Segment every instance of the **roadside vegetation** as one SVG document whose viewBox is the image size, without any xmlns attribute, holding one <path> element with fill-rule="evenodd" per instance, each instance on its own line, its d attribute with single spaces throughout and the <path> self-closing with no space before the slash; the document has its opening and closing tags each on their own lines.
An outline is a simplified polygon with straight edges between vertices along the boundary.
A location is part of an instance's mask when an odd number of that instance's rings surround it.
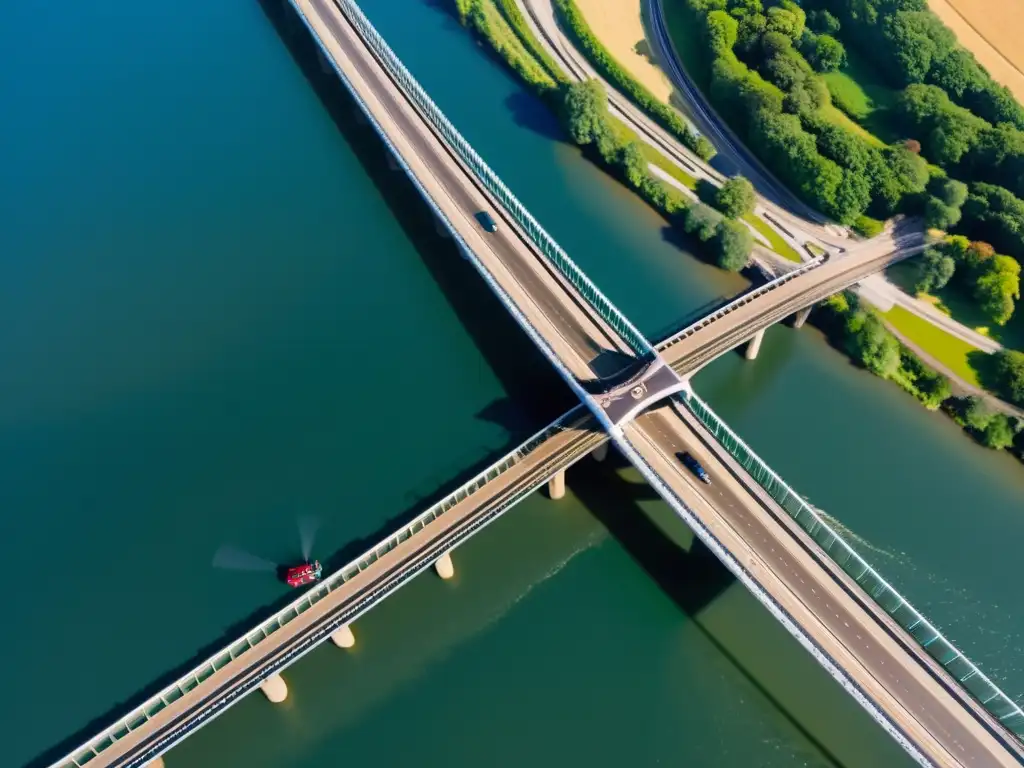
<svg viewBox="0 0 1024 768">
<path fill-rule="evenodd" d="M 948 378 L 930 368 L 887 329 L 882 317 L 873 309 L 861 305 L 854 294 L 846 292 L 832 296 L 819 307 L 815 320 L 835 345 L 850 355 L 854 362 L 878 376 L 891 380 L 931 410 L 941 409 L 982 445 L 999 450 L 1007 449 L 1024 461 L 1024 421 L 1014 415 L 995 408 L 986 399 L 976 396 L 954 396 Z M 1019 395 L 1024 396 L 1024 355 L 1015 352 L 994 356 L 996 370 L 1008 388 L 1019 387 Z"/>
<path fill-rule="evenodd" d="M 720 113 L 772 171 L 807 202 L 869 238 L 882 230 L 882 220 L 898 212 L 923 216 L 928 227 L 965 236 L 987 255 L 984 265 L 925 254 L 921 270 L 947 282 L 956 274 L 953 285 L 999 326 L 1009 321 L 1019 294 L 1019 264 L 1024 255 L 1024 112 L 1005 87 L 996 84 L 922 0 L 733 0 L 662 0 L 668 25 L 681 59 Z M 859 124 L 859 131 L 833 117 L 837 108 Z"/>
<path fill-rule="evenodd" d="M 617 62 L 593 33 L 580 11 L 572 0 L 554 0 L 554 4 L 563 25 L 596 69 L 614 86 L 621 91 L 641 109 L 677 138 L 689 149 L 707 162 L 716 154 L 714 148 L 705 137 L 696 135 L 676 111 L 659 100 Z M 516 0 L 505 0 L 512 3 Z"/>
<path fill-rule="evenodd" d="M 481 35 L 524 82 L 557 112 L 568 137 L 588 155 L 660 212 L 674 226 L 702 245 L 699 251 L 724 269 L 737 271 L 748 265 L 755 239 L 742 219 L 758 221 L 763 228 L 772 231 L 752 215 L 752 188 L 746 180 L 730 182 L 721 202 L 730 216 L 692 199 L 651 173 L 649 165 L 655 165 L 690 190 L 699 190 L 698 181 L 677 167 L 655 149 L 639 140 L 635 133 L 609 113 L 606 93 L 598 80 L 570 84 L 557 64 L 547 56 L 527 25 L 514 0 L 454 0 L 461 22 Z M 654 99 L 604 52 L 606 75 L 639 101 Z M 672 132 L 685 137 L 705 158 L 714 153 L 705 139 L 696 137 L 674 111 L 660 104 L 677 124 Z M 577 12 L 578 34 L 588 36 L 596 53 L 603 51 Z M 781 243 L 793 257 L 800 258 L 775 232 L 769 242 Z"/>
</svg>

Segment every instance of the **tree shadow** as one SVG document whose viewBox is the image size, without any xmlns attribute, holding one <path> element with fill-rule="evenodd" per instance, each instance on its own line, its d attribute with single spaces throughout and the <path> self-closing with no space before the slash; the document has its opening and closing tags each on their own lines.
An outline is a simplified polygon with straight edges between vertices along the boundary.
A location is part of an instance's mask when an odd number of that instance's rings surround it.
<svg viewBox="0 0 1024 768">
<path fill-rule="evenodd" d="M 1002 387 L 1002 382 L 997 369 L 998 363 L 996 356 L 980 350 L 973 350 L 967 353 L 968 364 L 977 373 L 978 379 L 983 388 L 993 393 L 1000 394 Z"/>
<path fill-rule="evenodd" d="M 658 65 L 652 49 L 646 38 L 644 38 L 635 43 L 632 49 L 633 52 L 653 65 Z"/>
<path fill-rule="evenodd" d="M 504 102 L 517 126 L 525 128 L 545 138 L 562 142 L 566 141 L 566 136 L 554 114 L 545 102 L 523 90 L 516 90 L 507 97 Z"/>
</svg>

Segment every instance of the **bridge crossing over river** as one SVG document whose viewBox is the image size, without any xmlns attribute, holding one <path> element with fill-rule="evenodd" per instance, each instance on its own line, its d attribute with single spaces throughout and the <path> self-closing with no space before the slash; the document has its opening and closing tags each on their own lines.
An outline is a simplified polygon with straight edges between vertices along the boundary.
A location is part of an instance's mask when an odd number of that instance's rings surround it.
<svg viewBox="0 0 1024 768">
<path fill-rule="evenodd" d="M 324 66 L 338 73 L 405 171 L 486 282 L 583 403 L 471 481 L 56 763 L 60 766 L 137 766 L 160 760 L 163 753 L 258 687 L 275 701 L 288 694 L 280 671 L 328 638 L 344 648 L 356 640 L 350 625 L 357 617 L 433 563 L 442 577 L 453 572 L 452 550 L 546 482 L 555 497 L 564 489 L 564 470 L 589 453 L 601 458 L 609 440 L 632 462 L 704 543 L 857 701 L 922 765 L 1013 765 L 1022 763 L 1024 713 L 827 526 L 810 506 L 750 450 L 689 388 L 688 377 L 709 361 L 751 339 L 754 354 L 764 329 L 924 246 L 920 231 L 909 221 L 840 257 L 817 259 L 725 306 L 659 345 L 651 345 L 558 246 L 443 115 L 351 0 L 290 0 L 319 46 Z M 676 458 L 683 452 L 698 456 L 716 479 L 712 489 L 695 482 Z M 473 217 L 480 210 L 492 210 L 503 224 L 495 234 L 482 233 Z"/>
</svg>

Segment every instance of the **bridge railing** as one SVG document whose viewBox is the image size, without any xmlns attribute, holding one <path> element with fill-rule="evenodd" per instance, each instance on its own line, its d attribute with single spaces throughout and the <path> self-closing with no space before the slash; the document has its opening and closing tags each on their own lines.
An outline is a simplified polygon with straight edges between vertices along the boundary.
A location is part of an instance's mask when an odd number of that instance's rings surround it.
<svg viewBox="0 0 1024 768">
<path fill-rule="evenodd" d="M 141 726 L 162 710 L 202 683 L 220 669 L 247 652 L 367 568 L 377 560 L 442 516 L 459 503 L 519 463 L 550 437 L 563 429 L 565 424 L 577 414 L 577 408 L 533 435 L 511 452 L 450 494 L 436 503 L 385 539 L 324 579 L 243 636 L 214 654 L 55 763 L 52 768 L 73 768 L 84 765 L 113 744 Z"/>
<path fill-rule="evenodd" d="M 657 345 L 658 350 L 662 352 L 701 329 L 725 316 L 737 308 L 746 304 L 766 294 L 787 283 L 793 279 L 817 267 L 823 263 L 824 257 L 818 256 L 796 268 L 735 299 L 714 311 L 675 334 L 665 339 Z"/>
<path fill-rule="evenodd" d="M 1024 736 L 1024 713 L 1019 705 L 1006 694 L 982 672 L 826 523 L 814 508 L 809 504 L 776 473 L 697 395 L 688 392 L 679 397 L 726 450 L 739 462 L 750 475 L 824 551 L 881 608 L 900 626 L 907 631 L 924 651 L 949 672 L 955 681 L 1008 729 L 1019 737 Z"/>
<path fill-rule="evenodd" d="M 336 0 L 339 6 L 370 48 L 429 122 L 442 136 L 487 189 L 499 200 L 506 210 L 520 225 L 541 252 L 581 294 L 607 323 L 640 355 L 654 355 L 653 350 L 648 340 L 597 287 L 543 228 L 451 123 L 407 69 L 366 17 L 356 3 L 351 0 Z"/>
</svg>

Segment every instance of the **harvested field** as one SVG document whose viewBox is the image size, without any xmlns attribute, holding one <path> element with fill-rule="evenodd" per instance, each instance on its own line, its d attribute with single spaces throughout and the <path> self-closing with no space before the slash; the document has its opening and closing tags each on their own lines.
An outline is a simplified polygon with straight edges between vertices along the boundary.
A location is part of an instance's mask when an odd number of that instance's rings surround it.
<svg viewBox="0 0 1024 768">
<path fill-rule="evenodd" d="M 1024 8 L 1019 0 L 929 0 L 929 6 L 956 34 L 961 44 L 970 50 L 996 81 L 1010 88 L 1018 100 L 1024 102 L 1024 46 L 1021 42 L 1024 37 Z"/>
<path fill-rule="evenodd" d="M 576 4 L 594 34 L 626 71 L 642 84 L 657 98 L 667 104 L 673 89 L 665 74 L 648 57 L 648 46 L 641 20 L 641 0 L 576 0 Z"/>
</svg>

